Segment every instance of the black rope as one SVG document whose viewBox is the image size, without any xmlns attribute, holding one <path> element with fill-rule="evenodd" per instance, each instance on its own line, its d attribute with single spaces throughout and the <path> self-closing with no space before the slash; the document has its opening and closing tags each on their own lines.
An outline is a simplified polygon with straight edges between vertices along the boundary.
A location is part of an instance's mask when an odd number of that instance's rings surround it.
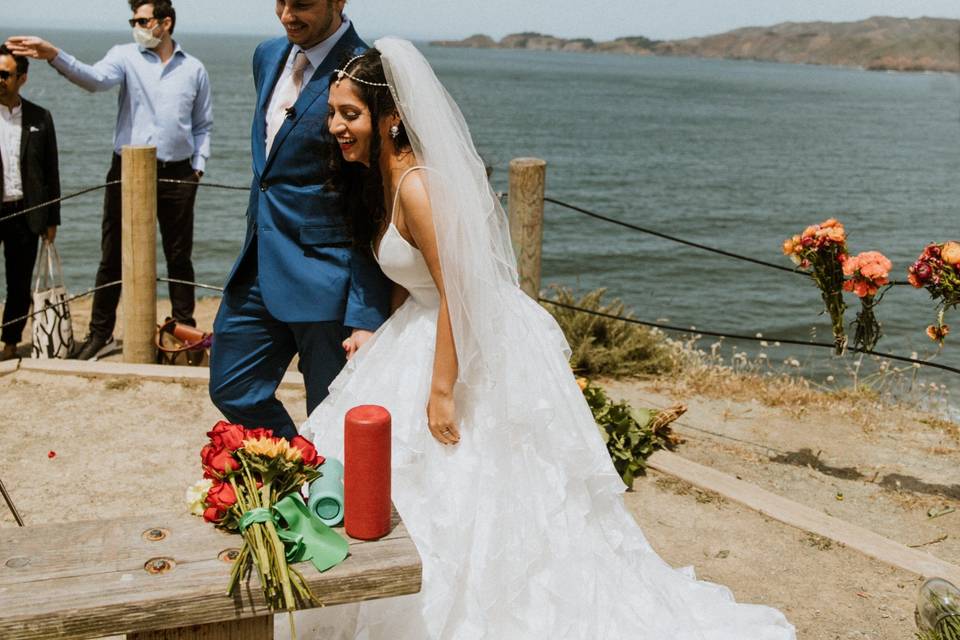
<svg viewBox="0 0 960 640">
<path fill-rule="evenodd" d="M 608 217 L 550 197 L 545 197 L 543 201 L 551 203 L 599 220 L 658 237 L 695 248 L 766 267 L 811 277 L 809 272 L 731 252 L 691 241 L 686 240 L 637 225 Z M 909 285 L 907 281 L 892 281 L 888 284 L 899 285 Z"/>
<path fill-rule="evenodd" d="M 578 312 L 614 320 L 656 328 L 669 331 L 758 342 L 762 341 L 803 346 L 808 346 L 834 349 L 836 345 L 832 343 L 814 342 L 764 336 L 733 334 L 675 326 L 645 321 L 633 318 L 619 316 L 563 303 L 539 297 L 540 302 Z M 960 374 L 960 369 L 937 363 L 883 352 L 871 351 L 854 347 L 848 347 L 848 351 L 881 357 L 882 358 L 935 368 L 954 373 Z"/>
<path fill-rule="evenodd" d="M 27 320 L 37 315 L 43 314 L 50 307 L 64 306 L 77 299 L 88 296 L 98 291 L 112 287 L 121 285 L 122 281 L 118 280 L 113 282 L 108 283 L 90 289 L 82 293 L 70 297 L 39 310 L 36 310 L 28 314 L 2 324 L 0 324 L 0 329 L 4 328 L 22 321 Z"/>
<path fill-rule="evenodd" d="M 250 187 L 245 187 L 207 182 L 202 181 L 198 182 L 190 180 L 183 180 L 162 178 L 157 180 L 160 183 L 175 184 L 183 184 L 192 185 L 230 190 L 245 191 L 249 192 Z"/>
<path fill-rule="evenodd" d="M 209 290 L 217 291 L 222 293 L 226 290 L 221 287 L 177 279 L 157 277 L 157 281 L 162 282 L 186 285 Z"/>
<path fill-rule="evenodd" d="M 0 223 L 5 221 L 49 206 L 61 202 L 75 198 L 88 193 L 121 183 L 120 179 L 99 185 L 87 188 L 77 192 L 33 206 L 28 208 L 6 216 L 0 217 Z"/>
</svg>

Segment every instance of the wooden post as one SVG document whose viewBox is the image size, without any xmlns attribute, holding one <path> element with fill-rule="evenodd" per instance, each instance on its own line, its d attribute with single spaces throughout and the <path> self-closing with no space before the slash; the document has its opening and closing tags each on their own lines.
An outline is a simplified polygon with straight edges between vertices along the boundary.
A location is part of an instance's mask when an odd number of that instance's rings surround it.
<svg viewBox="0 0 960 640">
<path fill-rule="evenodd" d="M 155 363 L 156 301 L 156 272 L 157 175 L 156 148 L 151 146 L 125 146 L 122 150 L 122 265 L 123 361 L 129 363 Z"/>
<path fill-rule="evenodd" d="M 546 171 L 546 161 L 536 158 L 518 158 L 511 161 L 509 167 L 509 213 L 511 238 L 518 265 L 520 285 L 523 291 L 536 300 L 540 295 L 542 236 Z"/>
</svg>

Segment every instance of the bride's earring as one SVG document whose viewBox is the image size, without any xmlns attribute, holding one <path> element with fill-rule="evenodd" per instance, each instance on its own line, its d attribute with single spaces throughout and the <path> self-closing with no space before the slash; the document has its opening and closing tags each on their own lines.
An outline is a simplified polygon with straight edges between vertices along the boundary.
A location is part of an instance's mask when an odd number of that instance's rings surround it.
<svg viewBox="0 0 960 640">
<path fill-rule="evenodd" d="M 400 134 L 400 129 L 398 125 L 392 125 L 389 130 L 389 134 L 391 138 L 392 139 L 396 139 Z"/>
</svg>

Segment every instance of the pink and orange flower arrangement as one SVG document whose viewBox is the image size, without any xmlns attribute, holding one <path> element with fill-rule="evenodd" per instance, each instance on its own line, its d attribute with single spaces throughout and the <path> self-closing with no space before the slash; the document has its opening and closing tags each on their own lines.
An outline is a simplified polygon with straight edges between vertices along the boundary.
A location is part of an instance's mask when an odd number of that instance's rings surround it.
<svg viewBox="0 0 960 640">
<path fill-rule="evenodd" d="M 934 300 L 938 300 L 936 322 L 927 327 L 926 333 L 934 341 L 942 346 L 943 342 L 950 330 L 950 326 L 943 322 L 944 313 L 947 308 L 953 308 L 960 304 L 960 242 L 950 241 L 942 244 L 930 243 L 923 251 L 918 258 L 908 269 L 908 281 L 916 288 L 925 288 Z"/>
<path fill-rule="evenodd" d="M 869 251 L 850 257 L 847 246 L 847 235 L 843 225 L 837 219 L 831 218 L 819 224 L 808 226 L 803 232 L 784 241 L 783 252 L 810 275 L 819 289 L 827 312 L 831 319 L 835 353 L 841 356 L 847 345 L 844 324 L 845 303 L 843 299 L 843 291 L 853 292 L 862 302 L 855 323 L 854 347 L 871 352 L 881 336 L 881 327 L 873 311 L 882 296 L 881 289 L 890 284 L 889 275 L 893 265 L 881 252 Z"/>
<path fill-rule="evenodd" d="M 844 290 L 853 292 L 860 298 L 861 308 L 854 323 L 855 327 L 854 345 L 871 352 L 882 336 L 881 327 L 874 313 L 874 309 L 881 299 L 877 295 L 881 288 L 889 284 L 889 274 L 892 268 L 892 262 L 881 253 L 876 251 L 866 251 L 843 261 L 843 273 L 848 278 L 843 285 Z"/>
<path fill-rule="evenodd" d="M 844 328 L 844 313 L 846 309 L 842 294 L 844 282 L 843 263 L 847 259 L 846 233 L 842 224 L 833 217 L 819 224 L 809 226 L 801 233 L 785 240 L 783 244 L 783 252 L 802 269 L 810 269 L 809 273 L 820 290 L 825 308 L 831 319 L 835 353 L 840 356 L 845 350 L 847 343 Z"/>
</svg>

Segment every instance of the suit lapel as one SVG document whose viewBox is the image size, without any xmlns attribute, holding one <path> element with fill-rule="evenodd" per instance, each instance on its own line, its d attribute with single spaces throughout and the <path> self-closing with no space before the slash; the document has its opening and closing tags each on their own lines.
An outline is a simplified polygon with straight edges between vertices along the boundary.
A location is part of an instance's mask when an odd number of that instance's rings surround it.
<svg viewBox="0 0 960 640">
<path fill-rule="evenodd" d="M 288 41 L 285 46 L 278 47 L 279 55 L 266 61 L 268 75 L 261 85 L 256 113 L 256 124 L 255 128 L 257 139 L 254 145 L 255 161 L 260 170 L 261 175 L 265 167 L 266 162 L 264 141 L 266 137 L 266 111 L 276 84 L 284 68 L 292 46 Z"/>
<path fill-rule="evenodd" d="M 31 130 L 31 125 L 33 124 L 32 111 L 27 101 L 21 98 L 21 121 L 20 159 L 21 173 L 22 175 L 25 164 L 25 158 Z"/>
<path fill-rule="evenodd" d="M 296 114 L 294 118 L 287 118 L 282 125 L 275 138 L 268 158 L 264 167 L 264 172 L 269 167 L 277 153 L 291 131 L 316 101 L 327 92 L 329 85 L 329 77 L 345 53 L 363 46 L 352 25 L 351 25 L 313 74 L 308 84 L 303 89 L 294 107 Z"/>
</svg>

